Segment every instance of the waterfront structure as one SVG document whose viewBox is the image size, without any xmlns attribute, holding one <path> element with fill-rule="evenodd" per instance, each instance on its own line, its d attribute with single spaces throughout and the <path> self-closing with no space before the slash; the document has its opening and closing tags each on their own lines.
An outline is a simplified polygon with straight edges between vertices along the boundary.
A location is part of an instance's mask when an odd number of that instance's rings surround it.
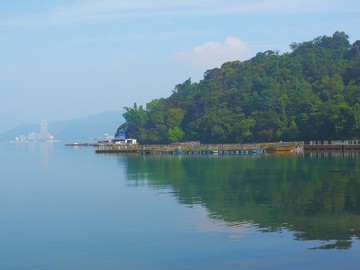
<svg viewBox="0 0 360 270">
<path fill-rule="evenodd" d="M 47 121 L 43 120 L 42 120 L 40 124 L 40 128 L 39 139 L 41 140 L 45 140 L 49 139 L 50 135 L 48 131 L 48 126 Z"/>
<path fill-rule="evenodd" d="M 54 140 L 54 136 L 49 133 L 48 130 L 48 125 L 47 121 L 43 120 L 42 120 L 40 124 L 40 132 L 38 133 L 33 131 L 28 133 L 28 135 L 20 135 L 15 138 L 16 141 L 19 142 L 33 142 L 50 141 Z"/>
<path fill-rule="evenodd" d="M 279 147 L 279 143 L 269 143 L 247 144 L 202 144 L 199 142 L 183 142 L 181 143 L 176 143 L 164 145 L 141 145 L 137 144 L 133 145 L 115 144 L 99 144 L 96 153 L 136 153 L 148 155 L 148 154 L 167 155 L 246 155 L 253 154 L 251 155 L 263 154 L 270 152 L 287 151 L 287 153 L 299 153 L 291 150 L 302 148 L 302 142 L 281 143 L 280 149 Z M 281 147 L 286 147 L 286 150 L 282 149 Z"/>
<path fill-rule="evenodd" d="M 281 154 L 319 152 L 360 152 L 360 140 L 345 140 L 341 141 L 321 141 L 299 142 L 260 143 L 254 144 L 202 144 L 199 142 L 180 142 L 167 145 L 142 145 L 134 144 L 134 145 L 122 143 L 122 144 L 115 143 L 107 144 L 99 144 L 96 153 L 129 153 L 152 154 L 164 154 L 175 155 L 179 154 L 190 155 L 234 155 L 255 154 L 274 153 Z"/>
<path fill-rule="evenodd" d="M 343 140 L 329 141 L 326 140 L 322 141 L 313 141 L 305 142 L 304 145 L 304 150 L 305 152 L 324 151 L 338 151 L 342 152 L 349 151 L 360 151 L 360 140 Z"/>
<path fill-rule="evenodd" d="M 113 142 L 114 144 L 121 145 L 136 145 L 138 144 L 136 139 L 129 138 L 125 138 L 123 139 L 114 139 Z"/>
</svg>

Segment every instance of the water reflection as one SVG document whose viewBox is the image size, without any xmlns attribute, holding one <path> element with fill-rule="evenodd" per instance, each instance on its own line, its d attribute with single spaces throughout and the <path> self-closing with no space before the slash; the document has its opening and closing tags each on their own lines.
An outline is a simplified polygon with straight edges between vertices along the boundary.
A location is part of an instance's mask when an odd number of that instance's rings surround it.
<svg viewBox="0 0 360 270">
<path fill-rule="evenodd" d="M 48 164 L 48 160 L 50 155 L 54 150 L 54 146 L 55 142 L 34 142 L 22 143 L 18 142 L 20 143 L 14 143 L 15 148 L 18 153 L 24 153 L 28 152 L 35 157 L 38 157 L 38 152 L 40 153 L 41 163 L 43 166 Z"/>
<path fill-rule="evenodd" d="M 323 240 L 324 244 L 313 249 L 350 249 L 354 240 L 360 238 L 360 161 L 359 156 L 308 155 L 302 156 L 275 156 L 217 157 L 212 156 L 206 157 L 127 156 L 125 160 L 127 173 L 130 185 L 148 185 L 155 189 L 167 189 L 176 197 L 179 203 L 187 205 L 202 205 L 208 210 L 210 219 L 223 221 L 229 226 L 235 226 L 239 224 L 256 224 L 262 232 L 279 232 L 284 229 L 293 231 L 295 239 L 300 241 L 309 240 Z M 121 157 L 122 165 L 125 157 Z"/>
</svg>

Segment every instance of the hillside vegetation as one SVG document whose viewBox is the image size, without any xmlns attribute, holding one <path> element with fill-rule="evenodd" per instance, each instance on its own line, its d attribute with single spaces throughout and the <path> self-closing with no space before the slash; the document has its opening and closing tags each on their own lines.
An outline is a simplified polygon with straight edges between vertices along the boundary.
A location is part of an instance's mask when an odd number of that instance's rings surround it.
<svg viewBox="0 0 360 270">
<path fill-rule="evenodd" d="M 334 139 L 349 139 L 360 138 L 360 39 L 352 45 L 344 32 L 336 32 L 331 36 L 322 36 L 310 41 L 290 44 L 291 53 L 280 54 L 273 51 L 260 52 L 250 60 L 242 62 L 238 61 L 224 63 L 222 67 L 206 71 L 203 80 L 195 84 L 189 79 L 177 85 L 169 97 L 152 100 L 144 106 L 125 107 L 126 111 L 123 115 L 126 121 L 118 128 L 117 135 L 124 131 L 127 137 L 137 138 L 140 143 L 165 143 L 190 140 L 205 143 L 240 143 L 255 142 Z"/>
</svg>

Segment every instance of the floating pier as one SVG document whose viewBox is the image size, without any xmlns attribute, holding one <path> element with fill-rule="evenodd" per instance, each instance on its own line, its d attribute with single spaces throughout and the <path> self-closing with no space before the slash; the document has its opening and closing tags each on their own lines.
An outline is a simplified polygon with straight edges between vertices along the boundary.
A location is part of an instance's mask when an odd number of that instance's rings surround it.
<svg viewBox="0 0 360 270">
<path fill-rule="evenodd" d="M 321 141 L 299 142 L 287 142 L 248 144 L 201 144 L 198 142 L 186 142 L 163 145 L 141 145 L 137 144 L 127 145 L 112 143 L 98 143 L 96 153 L 135 153 L 145 155 L 256 155 L 268 153 L 286 154 L 293 153 L 298 153 L 339 152 L 360 152 L 360 140 L 346 140 L 344 141 Z"/>
<path fill-rule="evenodd" d="M 269 152 L 275 152 L 279 149 L 290 154 L 296 147 L 301 147 L 301 143 L 290 143 L 286 145 L 279 145 L 279 143 L 249 144 L 201 144 L 197 142 L 187 142 L 183 143 L 177 143 L 165 145 L 130 145 L 108 144 L 100 144 L 95 153 L 135 153 L 145 155 L 260 155 Z"/>
<path fill-rule="evenodd" d="M 315 141 L 305 142 L 304 147 L 304 152 L 347 152 L 360 151 L 360 140 L 355 140 L 333 141 L 328 141 L 324 140 L 326 141 Z"/>
<path fill-rule="evenodd" d="M 65 146 L 76 147 L 84 147 L 93 146 L 97 146 L 100 144 L 96 143 L 78 143 L 74 142 L 76 143 L 71 143 L 65 144 Z"/>
</svg>

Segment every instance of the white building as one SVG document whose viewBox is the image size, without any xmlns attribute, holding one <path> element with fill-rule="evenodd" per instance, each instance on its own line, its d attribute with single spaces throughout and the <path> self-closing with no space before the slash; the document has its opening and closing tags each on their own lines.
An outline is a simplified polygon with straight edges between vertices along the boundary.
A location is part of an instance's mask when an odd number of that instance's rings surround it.
<svg viewBox="0 0 360 270">
<path fill-rule="evenodd" d="M 16 141 L 20 142 L 29 141 L 41 141 L 54 140 L 54 136 L 51 135 L 48 131 L 48 126 L 47 121 L 43 120 L 42 120 L 40 124 L 40 132 L 38 133 L 34 132 L 30 132 L 27 136 L 19 135 L 21 136 L 16 137 Z"/>
<path fill-rule="evenodd" d="M 39 139 L 41 140 L 45 140 L 49 139 L 50 135 L 48 132 L 48 126 L 47 121 L 43 120 L 42 120 L 40 124 L 40 128 Z"/>
</svg>

